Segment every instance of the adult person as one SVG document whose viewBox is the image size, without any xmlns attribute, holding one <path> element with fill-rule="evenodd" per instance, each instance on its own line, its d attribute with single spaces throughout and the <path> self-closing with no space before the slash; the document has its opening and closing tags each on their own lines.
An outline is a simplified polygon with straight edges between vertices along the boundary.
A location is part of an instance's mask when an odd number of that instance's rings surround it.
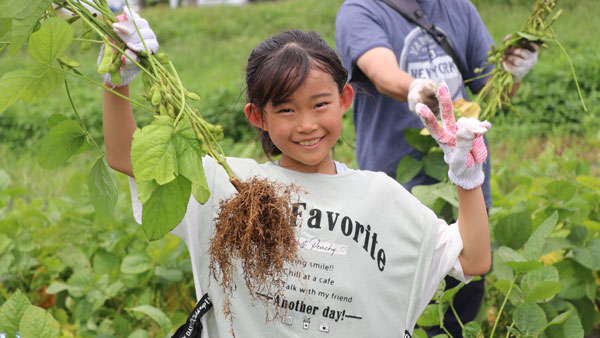
<svg viewBox="0 0 600 338">
<path fill-rule="evenodd" d="M 419 4 L 431 23 L 448 37 L 458 61 L 459 66 L 426 31 L 407 19 L 382 0 L 347 0 L 341 5 L 336 18 L 336 48 L 349 74 L 349 82 L 356 88 L 353 104 L 356 135 L 356 156 L 360 169 L 382 171 L 395 178 L 397 165 L 404 156 L 421 159 L 424 155 L 406 142 L 403 131 L 407 128 L 424 128 L 415 112 L 415 105 L 420 101 L 435 111 L 438 106 L 435 96 L 436 83 L 444 82 L 449 86 L 453 100 L 461 98 L 467 99 L 466 86 L 475 94 L 486 84 L 487 77 L 472 80 L 465 85 L 464 81 L 482 75 L 474 72 L 475 68 L 483 68 L 488 57 L 487 53 L 494 42 L 474 6 L 467 0 L 417 0 Z M 510 49 L 505 53 L 503 67 L 514 75 L 515 84 L 509 96 L 514 95 L 522 79 L 537 61 L 537 44 L 525 44 Z M 474 319 L 478 312 L 484 292 L 484 278 L 477 282 L 472 282 L 456 295 L 454 304 L 463 323 Z M 484 164 L 485 180 L 482 186 L 487 208 L 491 206 L 490 183 L 490 160 Z M 404 185 L 408 190 L 417 185 L 435 184 L 437 180 L 428 176 L 422 170 L 416 177 Z M 454 315 L 449 312 L 446 316 L 444 323 L 454 337 L 462 337 L 461 329 Z M 456 285 L 457 281 L 449 276 L 446 280 L 448 287 Z M 430 330 L 431 335 L 443 332 L 438 328 Z M 464 69 L 467 74 L 461 74 L 460 69 Z"/>
</svg>

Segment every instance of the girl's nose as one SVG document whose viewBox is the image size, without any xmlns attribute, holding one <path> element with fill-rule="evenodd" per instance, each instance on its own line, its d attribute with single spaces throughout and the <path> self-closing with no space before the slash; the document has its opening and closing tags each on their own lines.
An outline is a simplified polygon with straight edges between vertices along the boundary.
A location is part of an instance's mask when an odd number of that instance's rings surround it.
<svg viewBox="0 0 600 338">
<path fill-rule="evenodd" d="M 298 118 L 298 122 L 296 126 L 296 131 L 302 133 L 309 133 L 317 129 L 318 125 L 317 120 L 317 116 L 316 118 L 315 114 L 309 113 L 301 113 Z"/>
</svg>

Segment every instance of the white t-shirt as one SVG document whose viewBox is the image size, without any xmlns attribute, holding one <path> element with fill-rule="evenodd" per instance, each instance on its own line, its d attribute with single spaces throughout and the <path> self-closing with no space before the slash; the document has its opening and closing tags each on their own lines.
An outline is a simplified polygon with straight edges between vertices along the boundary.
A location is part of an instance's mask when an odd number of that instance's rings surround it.
<svg viewBox="0 0 600 338">
<path fill-rule="evenodd" d="M 464 275 L 458 258 L 463 246 L 457 224 L 448 225 L 395 181 L 383 173 L 348 169 L 344 164 L 336 163 L 337 175 L 302 173 L 280 167 L 274 162 L 259 164 L 251 159 L 227 158 L 229 164 L 238 177 L 245 179 L 252 176 L 261 176 L 287 184 L 295 183 L 305 192 L 299 196 L 299 226 L 295 229 L 301 256 L 306 264 L 298 271 L 289 270 L 285 293 L 271 301 L 285 311 L 282 321 L 265 322 L 265 309 L 263 305 L 251 302 L 249 293 L 239 273 L 235 281 L 238 288 L 232 302 L 231 308 L 234 314 L 233 327 L 237 337 L 310 337 L 327 332 L 329 337 L 399 337 L 407 330 L 411 335 L 417 319 L 435 292 L 440 281 L 448 274 L 467 283 L 471 278 Z M 196 291 L 198 299 L 207 291 L 215 307 L 203 320 L 203 337 L 230 337 L 230 322 L 221 313 L 223 297 L 218 281 L 210 280 L 208 267 L 209 259 L 207 252 L 214 230 L 214 219 L 218 212 L 218 202 L 236 192 L 224 170 L 207 156 L 203 162 L 212 197 L 202 206 L 191 197 L 184 220 L 171 232 L 184 240 L 190 253 Z M 131 179 L 132 206 L 136 220 L 141 223 L 142 206 L 137 197 L 135 180 Z"/>
</svg>

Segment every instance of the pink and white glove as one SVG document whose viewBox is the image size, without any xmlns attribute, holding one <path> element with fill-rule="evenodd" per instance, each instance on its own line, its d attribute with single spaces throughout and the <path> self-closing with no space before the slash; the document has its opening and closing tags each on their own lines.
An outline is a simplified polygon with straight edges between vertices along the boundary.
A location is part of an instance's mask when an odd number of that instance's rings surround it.
<svg viewBox="0 0 600 338">
<path fill-rule="evenodd" d="M 136 13 L 125 8 L 123 14 L 117 16 L 117 22 L 113 24 L 113 29 L 118 36 L 128 47 L 125 52 L 129 58 L 121 54 L 122 63 L 120 69 L 121 81 L 119 86 L 123 86 L 130 83 L 135 77 L 140 70 L 131 60 L 132 59 L 139 61 L 139 57 L 137 53 L 145 51 L 144 42 L 148 50 L 146 51 L 150 54 L 155 53 L 159 47 L 155 34 L 149 26 L 148 22 Z M 111 79 L 110 72 L 102 75 L 105 82 L 115 86 Z M 104 46 L 103 44 L 98 60 L 99 65 L 104 53 Z M 139 35 L 134 25 L 134 20 L 140 32 Z M 140 38 L 141 34 L 143 41 Z"/>
<path fill-rule="evenodd" d="M 467 190 L 479 187 L 483 182 L 485 177 L 482 169 L 482 165 L 488 155 L 487 149 L 484 143 L 483 136 L 492 126 L 488 121 L 480 121 L 474 118 L 467 118 L 463 117 L 456 121 L 454 115 L 451 95 L 446 83 L 438 84 L 436 91 L 442 118 L 442 125 L 426 105 L 418 103 L 416 107 L 418 115 L 427 129 L 440 146 L 444 153 L 444 160 L 449 166 L 448 176 L 451 182 Z"/>
<path fill-rule="evenodd" d="M 436 97 L 436 84 L 432 81 L 428 79 L 415 79 L 410 84 L 407 98 L 409 110 L 415 113 L 417 112 L 415 107 L 417 103 L 421 103 L 427 105 L 433 111 L 436 116 L 439 116 L 439 110 L 438 106 L 439 104 Z"/>
<path fill-rule="evenodd" d="M 539 46 L 537 43 L 524 40 L 520 40 L 517 46 L 509 47 L 505 52 L 503 56 L 502 66 L 507 71 L 512 74 L 515 82 L 520 82 L 536 63 L 538 58 Z M 512 36 L 508 35 L 505 40 Z"/>
</svg>

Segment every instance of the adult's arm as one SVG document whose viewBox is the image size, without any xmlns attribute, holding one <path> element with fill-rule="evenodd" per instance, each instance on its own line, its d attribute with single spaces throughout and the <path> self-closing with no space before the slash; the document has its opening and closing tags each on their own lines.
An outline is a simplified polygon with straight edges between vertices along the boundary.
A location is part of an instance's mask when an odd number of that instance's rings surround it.
<svg viewBox="0 0 600 338">
<path fill-rule="evenodd" d="M 106 159 L 109 166 L 115 170 L 128 175 L 134 178 L 130 155 L 133 136 L 136 126 L 130 102 L 129 101 L 114 94 L 105 89 L 103 100 L 103 128 L 105 141 Z M 114 90 L 123 95 L 129 98 L 129 85 L 114 88 Z"/>
<path fill-rule="evenodd" d="M 399 67 L 395 53 L 390 49 L 386 47 L 376 47 L 367 51 L 357 59 L 357 65 L 360 69 L 369 79 L 375 86 L 379 92 L 401 102 L 406 102 L 410 85 L 415 79 Z"/>
</svg>

